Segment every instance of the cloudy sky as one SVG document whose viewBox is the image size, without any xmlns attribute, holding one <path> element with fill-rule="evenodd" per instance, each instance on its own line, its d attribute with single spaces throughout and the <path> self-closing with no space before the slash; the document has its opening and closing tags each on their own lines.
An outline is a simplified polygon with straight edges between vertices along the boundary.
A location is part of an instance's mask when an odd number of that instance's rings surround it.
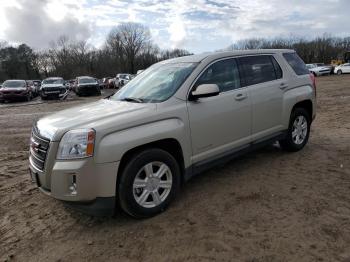
<svg viewBox="0 0 350 262">
<path fill-rule="evenodd" d="M 84 39 L 96 47 L 102 46 L 106 36 L 112 27 L 124 22 L 130 21 L 143 23 L 150 28 L 154 42 L 162 48 L 184 48 L 195 53 L 220 49 L 225 47 L 238 40 L 253 37 L 297 36 L 310 37 L 321 35 L 326 32 L 336 36 L 350 36 L 350 0 L 205 0 L 78 0 L 0 0 L 0 40 L 4 40 L 10 43 L 26 43 L 38 49 L 47 47 L 50 41 L 54 40 L 63 34 L 78 40 Z"/>
</svg>

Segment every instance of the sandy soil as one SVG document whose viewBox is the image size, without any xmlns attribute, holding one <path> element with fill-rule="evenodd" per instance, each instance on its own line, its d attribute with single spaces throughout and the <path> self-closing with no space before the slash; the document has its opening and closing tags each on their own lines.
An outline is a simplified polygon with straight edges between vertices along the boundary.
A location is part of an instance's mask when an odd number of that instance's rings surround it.
<svg viewBox="0 0 350 262">
<path fill-rule="evenodd" d="M 175 261 L 191 260 L 196 261 L 247 261 L 251 262 L 270 261 L 350 261 L 350 75 L 318 77 L 318 115 L 313 125 L 309 145 L 299 153 L 285 153 L 275 146 L 270 146 L 213 169 L 193 179 L 185 185 L 177 199 L 166 212 L 151 219 L 137 221 L 120 213 L 114 218 L 93 218 L 68 209 L 63 204 L 40 193 L 30 181 L 28 173 L 28 143 L 32 121 L 43 114 L 90 101 L 97 98 L 74 100 L 58 103 L 6 104 L 0 106 L 0 261 Z"/>
</svg>

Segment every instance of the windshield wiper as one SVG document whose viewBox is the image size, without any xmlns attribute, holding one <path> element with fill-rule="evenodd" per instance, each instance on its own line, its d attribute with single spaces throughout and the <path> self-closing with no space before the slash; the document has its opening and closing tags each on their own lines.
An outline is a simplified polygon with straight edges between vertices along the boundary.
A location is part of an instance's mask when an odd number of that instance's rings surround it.
<svg viewBox="0 0 350 262">
<path fill-rule="evenodd" d="M 121 100 L 121 101 L 134 102 L 138 103 L 142 103 L 144 102 L 143 99 L 139 98 L 131 97 L 126 97 L 122 99 Z"/>
</svg>

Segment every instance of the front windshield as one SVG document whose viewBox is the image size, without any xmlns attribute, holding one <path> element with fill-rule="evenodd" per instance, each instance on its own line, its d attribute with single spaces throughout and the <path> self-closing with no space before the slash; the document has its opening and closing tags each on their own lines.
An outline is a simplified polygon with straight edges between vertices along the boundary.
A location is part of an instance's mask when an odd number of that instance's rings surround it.
<svg viewBox="0 0 350 262">
<path fill-rule="evenodd" d="M 63 79 L 45 79 L 44 81 L 43 79 L 43 84 L 63 84 Z"/>
<path fill-rule="evenodd" d="M 309 69 L 310 69 L 317 67 L 313 64 L 308 64 L 305 66 Z"/>
<path fill-rule="evenodd" d="M 5 81 L 2 86 L 4 88 L 14 88 L 25 87 L 25 85 L 26 85 L 24 81 Z"/>
<path fill-rule="evenodd" d="M 197 64 L 195 63 L 170 63 L 168 64 L 164 64 L 156 65 L 151 67 L 141 74 L 137 76 L 113 96 L 110 98 L 113 100 L 127 100 L 133 99 L 134 101 L 155 103 L 164 101 L 171 97 L 178 89 L 191 73 Z"/>
<path fill-rule="evenodd" d="M 92 78 L 81 78 L 78 80 L 79 84 L 95 84 L 96 82 L 96 80 Z"/>
<path fill-rule="evenodd" d="M 123 79 L 128 79 L 129 77 L 129 75 L 123 74 L 124 75 L 119 75 L 118 78 Z"/>
</svg>

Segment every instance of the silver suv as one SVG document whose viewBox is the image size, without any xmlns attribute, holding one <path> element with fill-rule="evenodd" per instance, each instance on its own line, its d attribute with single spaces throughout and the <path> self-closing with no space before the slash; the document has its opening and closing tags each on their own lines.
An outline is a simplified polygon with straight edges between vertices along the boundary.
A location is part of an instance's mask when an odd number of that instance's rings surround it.
<svg viewBox="0 0 350 262">
<path fill-rule="evenodd" d="M 309 139 L 311 121 L 315 118 L 316 100 L 315 81 L 303 62 L 293 50 L 260 50 L 224 52 L 188 56 L 160 62 L 152 66 L 139 75 L 111 97 L 46 116 L 35 123 L 32 131 L 29 163 L 31 176 L 43 193 L 71 204 L 82 211 L 103 215 L 112 214 L 117 206 L 133 217 L 147 217 L 152 216 L 164 210 L 174 198 L 183 182 L 206 169 L 257 147 L 278 141 L 282 148 L 289 151 L 297 151 L 303 148 Z"/>
</svg>

